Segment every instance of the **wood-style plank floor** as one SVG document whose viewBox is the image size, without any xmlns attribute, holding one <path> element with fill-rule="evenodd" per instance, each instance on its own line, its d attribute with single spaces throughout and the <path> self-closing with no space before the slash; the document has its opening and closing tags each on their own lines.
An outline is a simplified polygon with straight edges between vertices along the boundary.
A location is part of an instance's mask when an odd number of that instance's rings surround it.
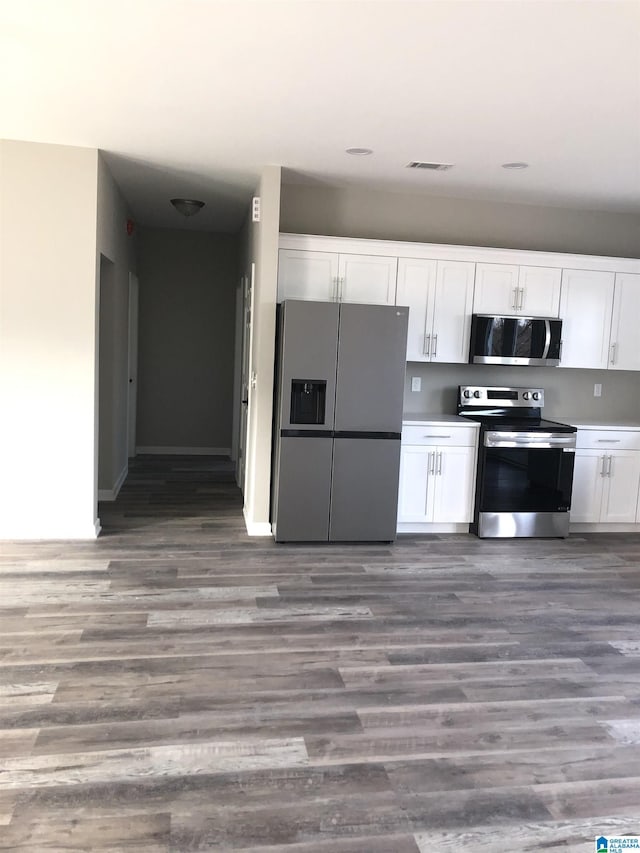
<svg viewBox="0 0 640 853">
<path fill-rule="evenodd" d="M 239 493 L 225 459 L 148 457 L 137 459 L 117 502 L 100 506 L 104 534 L 95 542 L 2 543 L 0 566 L 0 851 L 246 851 L 270 853 L 420 853 L 431 851 L 593 851 L 595 834 L 640 834 L 640 537 L 635 535 L 572 536 L 567 540 L 486 540 L 464 535 L 403 538 L 394 545 L 282 545 L 245 536 Z"/>
</svg>

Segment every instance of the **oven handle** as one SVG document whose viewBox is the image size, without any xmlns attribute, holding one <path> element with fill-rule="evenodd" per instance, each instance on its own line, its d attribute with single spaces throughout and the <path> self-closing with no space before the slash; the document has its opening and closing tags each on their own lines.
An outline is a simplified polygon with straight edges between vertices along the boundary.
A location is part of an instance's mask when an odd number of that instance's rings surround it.
<svg viewBox="0 0 640 853">
<path fill-rule="evenodd" d="M 529 434 L 518 432 L 494 431 L 486 431 L 484 435 L 484 447 L 523 448 L 562 449 L 569 451 L 576 449 L 576 433 L 564 434 L 545 433 Z"/>
</svg>

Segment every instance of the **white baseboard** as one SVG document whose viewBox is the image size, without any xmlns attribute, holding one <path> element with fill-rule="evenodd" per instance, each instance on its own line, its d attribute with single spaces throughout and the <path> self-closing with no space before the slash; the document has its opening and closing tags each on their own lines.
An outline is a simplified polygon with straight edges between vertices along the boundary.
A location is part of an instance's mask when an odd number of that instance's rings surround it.
<svg viewBox="0 0 640 853">
<path fill-rule="evenodd" d="M 230 456 L 231 449 L 227 447 L 185 447 L 163 446 L 140 446 L 136 448 L 136 454 L 161 455 L 199 455 Z"/>
<path fill-rule="evenodd" d="M 243 515 L 247 532 L 249 536 L 261 536 L 265 537 L 267 536 L 271 537 L 272 533 L 271 524 L 268 522 L 253 522 L 249 520 L 246 506 L 243 509 Z"/>
<path fill-rule="evenodd" d="M 98 501 L 115 501 L 128 475 L 128 463 L 121 472 L 113 488 L 111 489 L 106 489 L 98 490 Z"/>
<path fill-rule="evenodd" d="M 397 534 L 410 533 L 422 533 L 426 534 L 435 533 L 469 533 L 469 522 L 465 523 L 397 523 Z"/>
</svg>

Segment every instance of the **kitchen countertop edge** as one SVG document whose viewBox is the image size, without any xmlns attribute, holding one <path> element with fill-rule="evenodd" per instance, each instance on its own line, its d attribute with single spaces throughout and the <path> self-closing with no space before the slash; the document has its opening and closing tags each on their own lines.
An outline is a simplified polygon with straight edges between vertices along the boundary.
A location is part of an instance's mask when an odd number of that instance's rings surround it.
<svg viewBox="0 0 640 853">
<path fill-rule="evenodd" d="M 441 425 L 446 424 L 454 426 L 469 426 L 479 429 L 480 423 L 458 415 L 443 414 L 419 415 L 411 414 L 403 417 L 403 426 Z"/>
</svg>

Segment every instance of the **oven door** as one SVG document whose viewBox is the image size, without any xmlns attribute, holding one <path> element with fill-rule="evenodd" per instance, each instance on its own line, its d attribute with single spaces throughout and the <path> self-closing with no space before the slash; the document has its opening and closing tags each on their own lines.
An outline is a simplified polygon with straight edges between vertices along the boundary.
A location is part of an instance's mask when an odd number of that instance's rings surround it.
<svg viewBox="0 0 640 853">
<path fill-rule="evenodd" d="M 481 453 L 476 511 L 479 536 L 567 536 L 575 454 L 575 433 L 562 434 L 489 431 L 485 432 Z"/>
</svg>

